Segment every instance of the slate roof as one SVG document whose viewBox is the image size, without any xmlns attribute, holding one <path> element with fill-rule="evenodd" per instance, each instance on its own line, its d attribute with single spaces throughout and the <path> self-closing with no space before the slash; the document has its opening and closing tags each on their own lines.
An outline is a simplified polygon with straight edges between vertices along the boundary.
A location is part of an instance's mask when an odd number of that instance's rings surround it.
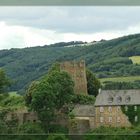
<svg viewBox="0 0 140 140">
<path fill-rule="evenodd" d="M 140 105 L 140 90 L 101 90 L 97 97 L 96 96 L 95 106 L 102 106 L 117 105 Z"/>
<path fill-rule="evenodd" d="M 95 114 L 95 110 L 94 105 L 76 105 L 73 110 L 72 112 L 74 113 L 75 117 L 93 117 Z"/>
</svg>

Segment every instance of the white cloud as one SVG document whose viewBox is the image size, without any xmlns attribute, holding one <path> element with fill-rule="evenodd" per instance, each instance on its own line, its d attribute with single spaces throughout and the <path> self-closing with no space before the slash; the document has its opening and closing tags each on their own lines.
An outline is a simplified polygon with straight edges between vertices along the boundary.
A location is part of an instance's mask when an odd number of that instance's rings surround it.
<svg viewBox="0 0 140 140">
<path fill-rule="evenodd" d="M 102 39 L 111 39 L 116 38 L 121 36 L 126 35 L 137 33 L 140 33 L 140 23 L 135 26 L 129 26 L 127 29 L 123 30 L 115 30 L 93 33 L 87 34 L 89 33 L 62 33 L 51 30 L 42 29 L 30 27 L 23 26 L 11 25 L 6 24 L 6 22 L 2 21 L 0 23 L 0 32 L 1 30 L 0 37 L 0 49 L 19 48 L 29 47 L 34 46 L 40 46 L 53 43 L 65 41 L 80 41 L 78 40 L 90 42 L 94 40 L 98 41 Z"/>
<path fill-rule="evenodd" d="M 30 27 L 18 26 L 7 25 L 5 22 L 0 22 L 0 32 L 1 30 L 0 39 L 0 49 L 18 48 L 20 48 L 34 46 L 47 44 L 51 42 L 53 42 L 52 36 L 54 33 L 53 31 L 43 30 Z"/>
</svg>

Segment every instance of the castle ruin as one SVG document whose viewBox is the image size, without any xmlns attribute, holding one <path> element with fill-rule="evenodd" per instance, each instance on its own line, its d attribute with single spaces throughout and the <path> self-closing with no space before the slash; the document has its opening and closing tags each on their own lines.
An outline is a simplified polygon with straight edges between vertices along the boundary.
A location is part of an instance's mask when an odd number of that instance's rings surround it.
<svg viewBox="0 0 140 140">
<path fill-rule="evenodd" d="M 82 60 L 78 62 L 72 61 L 67 61 L 60 63 L 60 70 L 68 72 L 71 76 L 74 82 L 75 86 L 74 85 L 74 90 L 76 94 L 81 94 L 85 95 L 89 94 L 87 92 L 87 82 L 86 73 L 85 62 L 86 61 Z"/>
</svg>

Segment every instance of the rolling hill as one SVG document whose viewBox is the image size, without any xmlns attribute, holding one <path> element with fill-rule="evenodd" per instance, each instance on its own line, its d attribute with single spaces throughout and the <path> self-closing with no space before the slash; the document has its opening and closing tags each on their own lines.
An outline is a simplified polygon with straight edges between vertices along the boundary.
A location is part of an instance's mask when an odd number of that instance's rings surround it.
<svg viewBox="0 0 140 140">
<path fill-rule="evenodd" d="M 95 73 L 97 77 L 102 78 L 120 77 L 131 76 L 136 76 L 140 75 L 140 64 L 133 63 L 129 57 L 140 56 L 140 34 L 134 34 L 136 35 L 131 35 L 118 38 L 107 41 L 103 40 L 104 41 L 90 43 L 82 42 L 76 41 L 78 42 L 62 42 L 50 45 L 32 47 L 30 48 L 18 49 L 14 49 L 6 50 L 0 50 L 0 67 L 6 70 L 9 77 L 13 80 L 13 84 L 10 90 L 12 91 L 16 91 L 24 89 L 30 84 L 30 82 L 37 79 L 43 75 L 46 74 L 50 66 L 57 61 L 61 62 L 67 60 L 76 60 L 85 59 L 87 67 L 91 69 Z"/>
</svg>

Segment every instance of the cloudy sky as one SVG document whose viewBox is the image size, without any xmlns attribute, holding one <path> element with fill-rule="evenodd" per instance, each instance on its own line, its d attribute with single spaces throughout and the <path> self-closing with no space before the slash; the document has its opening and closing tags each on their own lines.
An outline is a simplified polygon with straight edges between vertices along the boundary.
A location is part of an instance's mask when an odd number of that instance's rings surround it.
<svg viewBox="0 0 140 140">
<path fill-rule="evenodd" d="M 95 40 L 97 41 L 103 39 L 110 39 L 130 34 L 140 33 L 140 7 L 122 7 L 124 6 L 116 7 L 110 6 L 106 7 L 100 6 L 101 7 L 89 6 L 85 7 L 79 6 L 71 7 L 73 6 L 67 7 L 60 6 L 58 7 L 53 6 L 35 7 L 36 6 L 29 7 L 21 6 L 23 7 L 14 6 L 6 7 L 2 6 L 4 7 L 0 7 L 0 49 L 19 48 L 35 46 L 39 45 L 41 46 L 45 44 L 49 44 L 64 41 L 72 41 L 76 40 L 87 41 L 89 42 Z"/>
</svg>

